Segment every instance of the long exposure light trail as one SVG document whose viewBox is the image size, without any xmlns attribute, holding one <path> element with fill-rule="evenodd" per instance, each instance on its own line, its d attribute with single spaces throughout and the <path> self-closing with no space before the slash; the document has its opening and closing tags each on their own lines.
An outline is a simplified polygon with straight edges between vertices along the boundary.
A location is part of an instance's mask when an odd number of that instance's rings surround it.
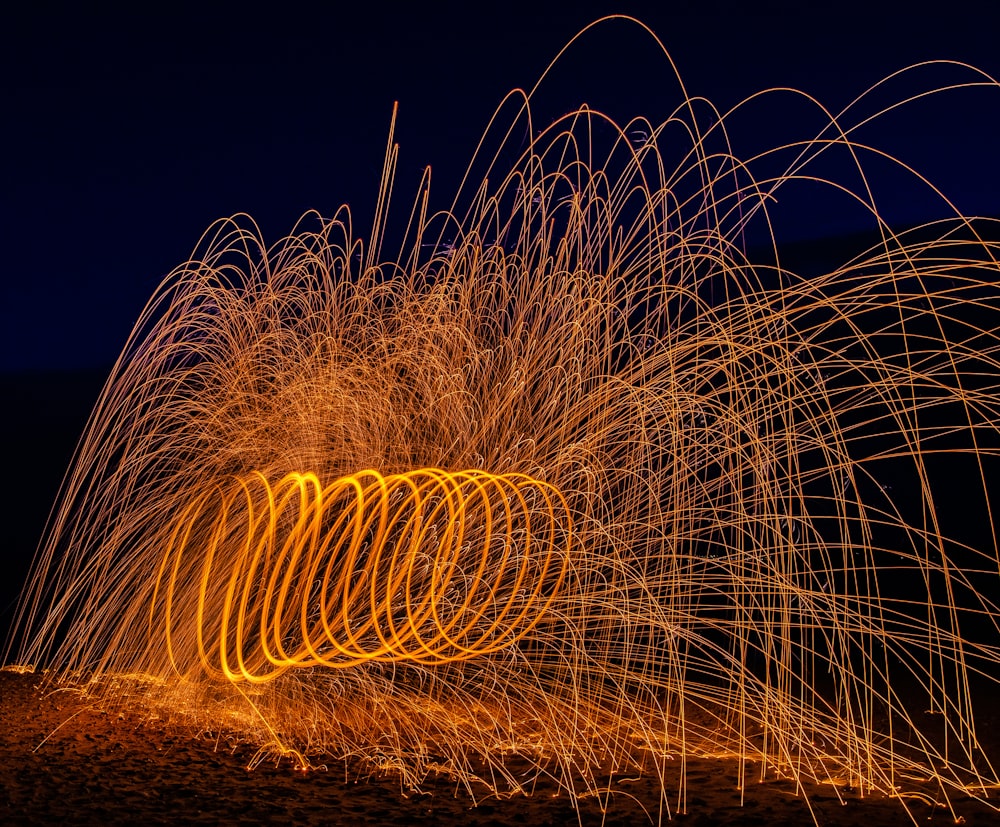
<svg viewBox="0 0 1000 827">
<path fill-rule="evenodd" d="M 433 212 L 425 174 L 394 257 L 384 253 L 397 150 L 390 137 L 373 230 L 363 243 L 345 206 L 328 219 L 309 213 L 287 237 L 269 247 L 246 215 L 217 222 L 149 300 L 99 398 L 66 479 L 18 612 L 16 662 L 49 667 L 51 678 L 83 685 L 97 698 L 310 760 L 354 759 L 395 770 L 413 788 L 434 771 L 451 774 L 472 796 L 525 791 L 544 773 L 573 795 L 606 795 L 611 774 L 628 769 L 658 777 L 665 814 L 686 807 L 684 771 L 672 776 L 672 756 L 721 755 L 738 758 L 740 785 L 773 774 L 915 799 L 933 782 L 943 799 L 968 794 L 991 801 L 1000 780 L 977 735 L 976 699 L 1000 682 L 1000 562 L 994 518 L 1000 451 L 1000 229 L 996 220 L 964 216 L 910 167 L 860 140 L 859 129 L 908 101 L 883 102 L 879 84 L 837 116 L 786 89 L 773 94 L 819 112 L 823 126 L 742 158 L 727 126 L 761 101 L 758 95 L 725 114 L 687 94 L 666 120 L 621 123 L 584 106 L 538 131 L 527 94 L 515 91 L 500 105 L 449 211 Z M 871 217 L 873 242 L 818 272 L 798 272 L 771 233 L 780 210 L 799 185 Z M 887 164 L 952 217 L 903 231 L 883 219 L 867 166 Z M 937 64 L 948 76 L 938 100 L 961 88 L 1000 106 L 998 82 L 971 67 Z"/>
<path fill-rule="evenodd" d="M 407 661 L 432 665 L 490 655 L 523 639 L 536 626 L 565 580 L 571 545 L 571 519 L 564 499 L 548 486 L 521 474 L 495 475 L 482 471 L 448 473 L 435 468 L 384 477 L 374 470 L 343 478 L 324 488 L 314 474 L 288 474 L 272 487 L 259 473 L 237 481 L 230 492 L 211 491 L 195 499 L 179 521 L 161 565 L 151 604 L 150 639 L 163 640 L 175 668 L 184 675 L 194 666 L 232 681 L 266 682 L 291 667 L 354 667 L 368 660 Z"/>
</svg>

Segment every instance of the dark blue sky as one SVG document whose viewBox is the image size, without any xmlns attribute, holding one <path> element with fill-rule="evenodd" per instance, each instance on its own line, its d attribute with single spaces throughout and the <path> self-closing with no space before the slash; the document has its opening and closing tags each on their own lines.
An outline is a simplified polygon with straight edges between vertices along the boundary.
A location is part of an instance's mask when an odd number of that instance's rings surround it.
<svg viewBox="0 0 1000 827">
<path fill-rule="evenodd" d="M 145 301 L 162 276 L 185 259 L 212 220 L 240 211 L 254 215 L 271 242 L 287 232 L 307 208 L 328 215 L 348 201 L 365 236 L 378 180 L 391 106 L 399 100 L 400 190 L 409 198 L 423 165 L 433 166 L 438 205 L 444 207 L 495 105 L 512 86 L 530 86 L 559 47 L 591 19 L 617 10 L 641 17 L 659 34 L 676 61 L 690 93 L 704 95 L 723 108 L 772 85 L 802 88 L 836 110 L 888 72 L 923 59 L 964 60 L 1000 77 L 999 16 L 995 2 L 941 4 L 939 16 L 915 13 L 913 3 L 567 3 L 411 4 L 409 10 L 388 12 L 374 2 L 351 10 L 331 1 L 316 11 L 222 14 L 56 12 L 51 7 L 5 19 L 0 96 L 3 108 L 2 265 L 0 292 L 0 371 L 100 367 L 111 363 Z M 1000 215 L 1000 95 L 964 95 L 889 121 L 871 136 L 942 186 L 964 212 Z M 679 103 L 679 93 L 655 47 L 637 28 L 617 23 L 593 33 L 570 55 L 540 101 L 542 120 L 586 102 L 623 119 L 639 114 L 659 121 Z M 788 138 L 787 123 L 805 110 L 774 105 L 742 123 L 747 146 Z M 818 213 L 807 223 L 789 223 L 789 236 L 821 236 L 852 229 L 850 220 Z M 901 193 L 895 205 L 890 190 L 887 207 L 901 222 L 936 217 Z M 950 78 L 940 74 L 927 76 L 927 86 Z"/>
</svg>

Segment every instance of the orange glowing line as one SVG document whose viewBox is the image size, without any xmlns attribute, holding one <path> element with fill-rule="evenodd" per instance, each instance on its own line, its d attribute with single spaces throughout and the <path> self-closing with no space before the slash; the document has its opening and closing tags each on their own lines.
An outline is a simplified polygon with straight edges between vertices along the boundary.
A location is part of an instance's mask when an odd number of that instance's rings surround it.
<svg viewBox="0 0 1000 827">
<path fill-rule="evenodd" d="M 569 506 L 556 489 L 524 474 L 497 475 L 482 471 L 447 472 L 430 468 L 386 477 L 367 470 L 322 487 L 315 474 L 290 473 L 272 485 L 259 472 L 237 480 L 227 493 L 214 487 L 195 498 L 176 527 L 161 562 L 153 594 L 152 617 L 161 609 L 168 654 L 178 673 L 188 673 L 172 628 L 195 628 L 196 661 L 202 670 L 230 681 L 266 682 L 295 667 L 347 668 L 369 660 L 438 664 L 480 657 L 514 645 L 536 627 L 563 585 L 574 542 Z M 197 603 L 191 621 L 179 617 L 175 600 L 185 559 L 201 560 Z M 219 501 L 217 513 L 203 540 L 196 539 L 196 524 L 204 517 L 213 494 Z M 246 530 L 233 532 L 230 503 L 246 498 Z M 531 532 L 532 517 L 543 525 L 544 539 L 536 553 Z M 508 571 L 518 528 L 525 532 L 513 572 Z M 533 512 L 524 491 L 538 491 L 542 506 Z M 217 637 L 206 633 L 206 620 L 222 618 Z M 324 533 L 322 526 L 328 507 L 334 509 L 332 528 Z M 504 510 L 499 532 L 494 533 L 493 508 Z M 465 534 L 473 522 L 482 535 L 469 543 Z M 321 596 L 309 588 L 323 569 Z M 225 583 L 225 598 L 219 606 L 211 599 Z M 356 495 L 346 506 L 340 494 L 347 489 Z M 409 491 L 393 508 L 394 493 Z M 301 637 L 293 643 L 286 639 L 291 630 Z M 495 540 L 501 542 L 500 556 L 492 552 Z M 401 600 L 406 615 L 395 618 Z M 334 657 L 322 652 L 332 645 Z M 447 597 L 457 588 L 457 600 Z"/>
</svg>

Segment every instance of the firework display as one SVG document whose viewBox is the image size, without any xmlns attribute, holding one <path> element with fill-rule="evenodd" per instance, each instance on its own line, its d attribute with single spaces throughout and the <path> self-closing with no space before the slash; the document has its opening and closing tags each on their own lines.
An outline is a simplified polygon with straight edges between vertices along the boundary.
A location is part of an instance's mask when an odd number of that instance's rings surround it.
<svg viewBox="0 0 1000 827">
<path fill-rule="evenodd" d="M 226 728 L 272 755 L 291 755 L 302 765 L 348 756 L 394 769 L 414 788 L 431 772 L 448 772 L 469 790 L 528 791 L 533 773 L 551 775 L 576 796 L 600 789 L 610 766 L 667 777 L 665 762 L 678 755 L 737 755 L 744 769 L 905 795 L 912 781 L 934 777 L 946 795 L 989 796 L 999 781 L 977 738 L 973 686 L 1000 681 L 1000 575 L 991 490 L 1000 453 L 998 230 L 995 222 L 961 215 L 899 232 L 882 219 L 865 164 L 890 157 L 855 140 L 849 111 L 785 145 L 741 158 L 722 114 L 687 96 L 666 120 L 621 123 L 583 106 L 538 131 L 526 95 L 498 109 L 450 209 L 434 212 L 427 175 L 396 239 L 387 231 L 397 156 L 391 135 L 373 228 L 363 243 L 345 206 L 330 219 L 309 213 L 287 237 L 269 247 L 246 215 L 217 222 L 150 300 L 103 389 L 66 478 L 18 613 L 16 662 L 36 664 L 110 702 L 159 712 L 180 726 Z M 793 268 L 770 230 L 779 199 L 802 182 L 868 210 L 874 242 L 818 274 Z M 997 83 L 969 68 L 966 83 L 998 106 Z M 831 155 L 847 159 L 853 178 L 830 180 L 820 170 Z M 679 789 L 663 792 L 684 807 L 683 772 Z"/>
</svg>

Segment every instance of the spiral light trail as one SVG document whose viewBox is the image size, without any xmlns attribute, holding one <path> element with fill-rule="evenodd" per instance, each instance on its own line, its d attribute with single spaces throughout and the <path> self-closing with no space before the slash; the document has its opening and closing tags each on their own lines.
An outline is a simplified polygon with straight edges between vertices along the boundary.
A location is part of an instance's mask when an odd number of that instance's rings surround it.
<svg viewBox="0 0 1000 827">
<path fill-rule="evenodd" d="M 158 637 L 161 625 L 172 664 L 180 674 L 198 668 L 231 681 L 267 682 L 291 667 L 353 667 L 372 659 L 435 665 L 489 655 L 520 641 L 536 626 L 565 578 L 572 529 L 565 501 L 543 484 L 519 473 L 499 476 L 480 471 L 449 473 L 433 468 L 383 478 L 376 470 L 343 478 L 324 488 L 314 475 L 288 474 L 273 487 L 259 474 L 238 481 L 231 492 L 197 497 L 180 519 L 159 571 L 151 609 L 151 634 Z M 214 520 L 202 520 L 212 499 L 221 499 Z M 180 656 L 193 642 L 198 658 Z M 198 592 L 184 591 L 189 583 L 199 583 Z M 288 509 L 288 526 L 280 525 Z"/>
<path fill-rule="evenodd" d="M 217 223 L 151 298 L 100 396 L 63 487 L 18 614 L 18 662 L 44 665 L 110 703 L 152 710 L 178 724 L 228 733 L 305 762 L 356 759 L 396 771 L 413 788 L 434 771 L 453 775 L 473 797 L 527 790 L 544 773 L 573 795 L 608 795 L 610 773 L 633 769 L 661 779 L 664 813 L 686 808 L 683 758 L 694 754 L 738 757 L 740 786 L 773 773 L 898 795 L 904 804 L 932 782 L 944 797 L 992 798 L 1000 782 L 977 737 L 976 686 L 1000 680 L 1000 572 L 991 493 L 1000 454 L 998 222 L 963 216 L 911 168 L 861 141 L 858 129 L 896 107 L 881 83 L 836 116 L 798 95 L 823 126 L 771 149 L 740 158 L 727 126 L 760 101 L 756 96 L 726 114 L 687 94 L 666 121 L 619 123 L 584 106 L 538 131 L 525 93 L 512 93 L 496 112 L 450 210 L 433 213 L 424 176 L 396 257 L 383 255 L 397 152 L 391 137 L 370 241 L 361 243 L 345 206 L 330 219 L 308 214 L 287 238 L 268 248 L 245 215 Z M 797 272 L 769 233 L 782 201 L 800 186 L 867 214 L 877 234 L 872 246 L 817 274 Z M 896 233 L 882 217 L 866 167 L 888 163 L 954 217 Z M 999 84 L 971 67 L 937 64 L 966 78 L 943 85 L 976 90 L 995 107 Z M 836 157 L 850 173 L 823 177 Z"/>
</svg>

